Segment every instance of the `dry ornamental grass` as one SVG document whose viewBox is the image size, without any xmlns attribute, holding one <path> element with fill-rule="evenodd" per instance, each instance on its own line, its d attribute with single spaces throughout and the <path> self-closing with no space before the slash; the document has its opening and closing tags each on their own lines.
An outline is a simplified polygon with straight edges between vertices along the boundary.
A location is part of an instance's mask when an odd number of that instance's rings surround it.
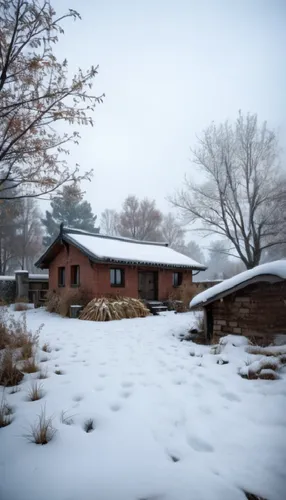
<svg viewBox="0 0 286 500">
<path fill-rule="evenodd" d="M 31 427 L 29 432 L 25 437 L 31 442 L 37 444 L 45 445 L 52 440 L 57 430 L 53 426 L 52 417 L 47 417 L 46 414 L 45 408 L 42 408 L 41 413 L 38 417 L 38 419 Z"/>
<path fill-rule="evenodd" d="M 150 311 L 141 300 L 127 297 L 115 297 L 111 298 L 104 297 L 100 298 L 96 298 L 89 302 L 88 304 L 81 313 L 79 317 L 81 320 L 102 321 L 120 320 L 121 319 L 128 318 L 145 317 L 150 315 Z"/>
</svg>

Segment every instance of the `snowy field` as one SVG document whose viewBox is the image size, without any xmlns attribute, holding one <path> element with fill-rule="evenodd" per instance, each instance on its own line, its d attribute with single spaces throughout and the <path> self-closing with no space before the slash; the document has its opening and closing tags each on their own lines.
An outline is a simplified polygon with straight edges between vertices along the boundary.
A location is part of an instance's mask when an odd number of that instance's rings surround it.
<svg viewBox="0 0 286 500">
<path fill-rule="evenodd" d="M 26 375 L 17 393 L 13 394 L 6 390 L 6 399 L 14 411 L 12 424 L 0 430 L 0 500 L 245 500 L 244 490 L 270 500 L 285 500 L 286 494 L 286 374 L 276 381 L 242 379 L 237 373 L 252 356 L 246 353 L 243 345 L 233 346 L 231 341 L 219 355 L 210 354 L 210 348 L 179 340 L 179 333 L 186 333 L 194 323 L 194 313 L 180 314 L 167 313 L 161 316 L 111 322 L 102 324 L 62 318 L 39 309 L 27 311 L 28 324 L 34 332 L 41 323 L 45 324 L 40 336 L 40 347 L 47 341 L 53 350 L 47 354 L 38 349 L 38 360 L 42 369 L 48 369 L 49 378 L 42 380 L 44 396 L 40 401 L 31 402 L 27 401 L 27 392 L 35 375 Z M 30 443 L 25 437 L 44 405 L 57 431 L 52 441 L 43 446 Z M 87 419 L 94 419 L 94 431 L 86 434 L 83 427 Z M 62 412 L 74 422 L 67 426 L 62 420 Z M 216 363 L 222 357 L 230 362 L 222 365 Z M 54 374 L 58 368 L 63 374 Z"/>
</svg>

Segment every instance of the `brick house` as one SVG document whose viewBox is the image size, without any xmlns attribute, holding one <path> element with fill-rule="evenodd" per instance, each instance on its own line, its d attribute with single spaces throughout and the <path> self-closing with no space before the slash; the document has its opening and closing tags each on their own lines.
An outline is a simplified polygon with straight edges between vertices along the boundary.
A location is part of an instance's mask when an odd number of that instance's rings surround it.
<svg viewBox="0 0 286 500">
<path fill-rule="evenodd" d="M 167 243 L 152 243 L 117 237 L 111 237 L 68 228 L 61 226 L 59 235 L 37 262 L 36 266 L 42 269 L 49 269 L 49 290 L 60 291 L 69 287 L 77 287 L 83 290 L 91 298 L 108 294 L 125 296 L 150 300 L 167 300 L 176 287 L 192 281 L 192 271 L 205 270 L 205 266 L 178 252 L 168 247 Z"/>
<path fill-rule="evenodd" d="M 190 304 L 191 309 L 204 308 L 204 317 L 205 333 L 209 341 L 215 335 L 235 334 L 247 336 L 261 337 L 265 342 L 279 334 L 286 334 L 286 259 L 261 265 L 253 269 L 241 273 L 212 287 L 194 297 Z"/>
</svg>

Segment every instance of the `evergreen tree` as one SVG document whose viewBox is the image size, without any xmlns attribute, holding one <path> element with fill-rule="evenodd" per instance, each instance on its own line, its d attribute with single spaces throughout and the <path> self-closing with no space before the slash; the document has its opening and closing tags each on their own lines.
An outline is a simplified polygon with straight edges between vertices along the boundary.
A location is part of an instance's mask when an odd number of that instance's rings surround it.
<svg viewBox="0 0 286 500">
<path fill-rule="evenodd" d="M 59 233 L 59 227 L 62 222 L 66 226 L 93 232 L 99 232 L 99 228 L 95 228 L 95 224 L 97 216 L 93 215 L 91 206 L 89 202 L 83 200 L 83 196 L 78 185 L 64 186 L 62 191 L 58 196 L 54 197 L 51 203 L 51 211 L 46 211 L 46 218 L 41 220 L 45 227 L 46 235 L 43 239 L 43 244 L 49 246 Z"/>
</svg>

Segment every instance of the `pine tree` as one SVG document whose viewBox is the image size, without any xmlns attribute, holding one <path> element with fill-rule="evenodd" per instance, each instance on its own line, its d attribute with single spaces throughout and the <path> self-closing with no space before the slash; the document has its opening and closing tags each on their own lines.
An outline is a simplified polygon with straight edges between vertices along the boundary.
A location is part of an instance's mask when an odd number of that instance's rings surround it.
<svg viewBox="0 0 286 500">
<path fill-rule="evenodd" d="M 60 225 L 62 222 L 66 226 L 93 232 L 99 232 L 99 228 L 95 228 L 95 224 L 97 216 L 93 215 L 91 206 L 89 202 L 83 200 L 83 196 L 78 185 L 64 186 L 62 192 L 52 200 L 51 205 L 52 211 L 46 211 L 46 218 L 41 220 L 46 229 L 46 235 L 43 239 L 43 243 L 47 246 L 51 244 L 58 234 Z"/>
</svg>

